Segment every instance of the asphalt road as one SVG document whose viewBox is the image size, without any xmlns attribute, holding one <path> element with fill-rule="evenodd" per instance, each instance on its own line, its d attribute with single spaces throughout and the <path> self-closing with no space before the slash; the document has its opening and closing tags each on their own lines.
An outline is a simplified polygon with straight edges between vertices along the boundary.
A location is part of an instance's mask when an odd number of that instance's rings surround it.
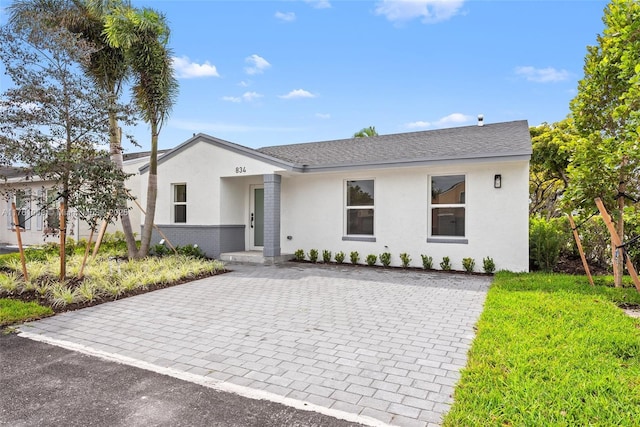
<svg viewBox="0 0 640 427">
<path fill-rule="evenodd" d="M 299 410 L 268 401 L 254 400 L 215 390 L 171 377 L 93 357 L 10 334 L 0 337 L 0 425 L 13 426 L 267 426 L 318 426 L 337 427 L 358 425 L 313 412 Z"/>
</svg>

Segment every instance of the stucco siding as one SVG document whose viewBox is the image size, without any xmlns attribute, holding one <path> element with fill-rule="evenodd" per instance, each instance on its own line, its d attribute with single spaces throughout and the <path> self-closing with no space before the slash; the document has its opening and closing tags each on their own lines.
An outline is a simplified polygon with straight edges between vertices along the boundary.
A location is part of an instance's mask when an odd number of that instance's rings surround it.
<svg viewBox="0 0 640 427">
<path fill-rule="evenodd" d="M 483 257 L 491 256 L 498 268 L 525 272 L 528 268 L 528 162 L 521 162 L 473 163 L 466 165 L 393 169 L 346 173 L 308 175 L 283 178 L 282 187 L 282 253 L 292 253 L 298 249 L 310 249 L 342 251 L 349 257 L 350 251 L 358 251 L 362 263 L 368 254 L 379 254 L 386 251 L 392 253 L 392 265 L 400 265 L 399 253 L 406 252 L 412 257 L 412 266 L 421 266 L 421 254 L 432 255 L 436 268 L 444 256 L 450 256 L 454 269 L 462 269 L 462 258 L 470 257 L 475 259 L 477 269 L 481 270 Z M 462 243 L 426 242 L 429 235 L 430 200 L 428 191 L 430 175 L 466 175 L 465 235 Z M 374 242 L 343 240 L 345 233 L 345 180 L 375 179 Z M 493 185 L 494 174 L 502 174 L 502 188 L 496 190 Z"/>
</svg>

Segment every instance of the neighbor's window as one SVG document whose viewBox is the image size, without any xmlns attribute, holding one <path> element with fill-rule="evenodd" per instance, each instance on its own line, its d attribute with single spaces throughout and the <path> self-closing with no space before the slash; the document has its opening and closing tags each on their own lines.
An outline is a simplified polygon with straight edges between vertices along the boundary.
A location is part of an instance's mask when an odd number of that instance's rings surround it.
<svg viewBox="0 0 640 427">
<path fill-rule="evenodd" d="M 173 184 L 173 194 L 174 216 L 174 223 L 187 223 L 187 188 L 186 184 Z"/>
<path fill-rule="evenodd" d="M 355 180 L 353 181 L 346 181 L 346 235 L 363 235 L 374 236 L 374 180 Z"/>
<path fill-rule="evenodd" d="M 15 225 L 19 225 L 23 229 L 30 229 L 31 205 L 31 194 L 30 190 L 16 190 L 12 198 L 7 205 L 8 220 L 9 218 L 8 224 L 12 229 Z M 13 213 L 11 207 L 11 202 L 14 202 L 16 206 L 16 210 L 18 217 L 18 224 L 14 224 L 13 217 Z"/>
<path fill-rule="evenodd" d="M 57 234 L 60 227 L 60 204 L 61 200 L 60 193 L 56 188 L 46 190 L 46 200 L 43 202 L 46 204 L 45 227 L 45 234 Z"/>
<path fill-rule="evenodd" d="M 465 175 L 450 175 L 446 176 L 431 176 L 431 203 L 430 207 L 431 215 L 431 236 L 440 236 L 461 237 L 465 236 Z"/>
</svg>

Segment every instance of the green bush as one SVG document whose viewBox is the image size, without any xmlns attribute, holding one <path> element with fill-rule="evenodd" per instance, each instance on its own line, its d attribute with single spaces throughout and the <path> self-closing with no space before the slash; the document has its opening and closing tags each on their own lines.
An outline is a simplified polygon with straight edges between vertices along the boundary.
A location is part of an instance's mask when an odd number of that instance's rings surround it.
<svg viewBox="0 0 640 427">
<path fill-rule="evenodd" d="M 311 249 L 308 255 L 310 262 L 315 263 L 317 262 L 318 256 L 319 254 L 317 249 Z"/>
<path fill-rule="evenodd" d="M 568 242 L 564 225 L 564 218 L 557 218 L 549 220 L 542 218 L 531 217 L 529 223 L 529 245 L 530 267 L 534 270 L 541 270 L 547 272 L 553 271 L 557 264 L 563 244 Z"/>
<path fill-rule="evenodd" d="M 164 245 L 160 244 L 157 244 L 150 247 L 150 255 L 160 257 L 168 255 L 173 252 L 170 249 Z"/>
<path fill-rule="evenodd" d="M 377 260 L 377 255 L 373 254 L 369 254 L 366 258 L 366 262 L 368 266 L 373 266 L 376 264 Z"/>
<path fill-rule="evenodd" d="M 491 257 L 485 257 L 487 258 L 483 258 L 483 271 L 488 274 L 493 274 L 495 271 L 496 267 L 494 261 Z"/>
<path fill-rule="evenodd" d="M 332 256 L 332 252 L 327 250 L 323 250 L 322 255 L 324 264 L 325 263 L 330 263 L 331 261 Z"/>
<path fill-rule="evenodd" d="M 357 251 L 353 251 L 351 252 L 350 253 L 350 260 L 353 265 L 357 264 L 360 258 L 359 259 L 359 254 Z"/>
<path fill-rule="evenodd" d="M 203 250 L 196 245 L 192 244 L 187 244 L 189 245 L 175 247 L 179 255 L 182 255 L 194 258 L 199 258 L 203 259 L 207 257 L 206 256 Z"/>
<path fill-rule="evenodd" d="M 462 263 L 464 270 L 469 273 L 473 272 L 475 267 L 475 260 L 472 258 L 466 257 L 468 258 L 463 258 Z"/>
<path fill-rule="evenodd" d="M 384 265 L 382 266 L 387 267 L 390 265 L 391 261 L 391 253 L 387 252 L 385 252 L 379 255 L 380 262 Z"/>
<path fill-rule="evenodd" d="M 345 253 L 341 251 L 335 254 L 335 259 L 338 264 L 342 264 L 344 261 L 345 257 Z"/>
<path fill-rule="evenodd" d="M 296 261 L 304 261 L 305 257 L 305 253 L 303 249 L 299 249 L 294 252 L 294 256 Z"/>
<path fill-rule="evenodd" d="M 450 259 L 448 256 L 444 256 L 442 262 L 440 262 L 440 265 L 441 269 L 447 271 L 452 269 L 451 262 L 450 264 Z"/>
<path fill-rule="evenodd" d="M 421 256 L 422 260 L 423 268 L 427 270 L 432 269 L 433 267 L 433 258 L 430 256 L 423 254 Z"/>
<path fill-rule="evenodd" d="M 401 253 L 400 256 L 402 267 L 405 268 L 409 267 L 411 261 L 411 257 L 406 253 Z"/>
</svg>

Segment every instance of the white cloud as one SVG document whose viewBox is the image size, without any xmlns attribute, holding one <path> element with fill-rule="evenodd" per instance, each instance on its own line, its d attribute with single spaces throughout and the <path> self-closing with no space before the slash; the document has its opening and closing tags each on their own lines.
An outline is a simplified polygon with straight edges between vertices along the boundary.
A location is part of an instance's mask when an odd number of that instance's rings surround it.
<svg viewBox="0 0 640 427">
<path fill-rule="evenodd" d="M 565 70 L 558 70 L 552 67 L 542 68 L 536 68 L 532 66 L 520 66 L 515 68 L 515 74 L 524 77 L 528 81 L 542 83 L 558 82 L 566 80 L 570 77 L 570 73 Z"/>
<path fill-rule="evenodd" d="M 176 72 L 178 78 L 182 78 L 215 77 L 220 77 L 215 66 L 206 61 L 202 64 L 191 62 L 187 56 L 180 57 L 172 57 L 172 65 Z"/>
<path fill-rule="evenodd" d="M 331 115 L 327 113 L 317 113 L 316 112 L 315 117 L 322 119 L 330 119 L 331 117 Z"/>
<path fill-rule="evenodd" d="M 396 22 L 402 22 L 409 21 L 416 18 L 422 18 L 422 23 L 435 23 L 446 20 L 458 14 L 464 3 L 464 0 L 383 0 L 376 3 L 375 15 L 384 15 L 389 21 Z"/>
<path fill-rule="evenodd" d="M 284 22 L 292 22 L 296 20 L 296 16 L 294 12 L 283 12 L 277 11 L 274 16 L 278 19 Z"/>
<path fill-rule="evenodd" d="M 243 87 L 247 87 L 252 83 L 249 81 L 242 81 L 238 83 L 238 86 Z"/>
<path fill-rule="evenodd" d="M 250 66 L 245 68 L 245 72 L 250 75 L 261 74 L 267 69 L 271 67 L 271 65 L 268 61 L 256 54 L 254 54 L 244 59 L 246 63 L 250 64 Z"/>
<path fill-rule="evenodd" d="M 247 102 L 251 102 L 259 98 L 263 97 L 263 95 L 256 92 L 245 92 L 244 94 L 238 97 L 229 96 L 225 96 L 221 98 L 222 100 L 235 103 Z"/>
<path fill-rule="evenodd" d="M 317 9 L 321 9 L 332 8 L 331 4 L 329 0 L 304 0 L 305 2 L 309 4 L 313 7 Z"/>
<path fill-rule="evenodd" d="M 405 128 L 412 129 L 441 128 L 451 126 L 453 125 L 466 123 L 472 121 L 474 118 L 471 116 L 460 113 L 453 113 L 441 118 L 434 122 L 422 121 L 409 122 L 404 125 Z"/>
<path fill-rule="evenodd" d="M 297 90 L 293 90 L 288 93 L 284 95 L 280 95 L 279 97 L 283 99 L 305 98 L 314 98 L 317 96 L 303 89 L 295 89 Z"/>
</svg>

